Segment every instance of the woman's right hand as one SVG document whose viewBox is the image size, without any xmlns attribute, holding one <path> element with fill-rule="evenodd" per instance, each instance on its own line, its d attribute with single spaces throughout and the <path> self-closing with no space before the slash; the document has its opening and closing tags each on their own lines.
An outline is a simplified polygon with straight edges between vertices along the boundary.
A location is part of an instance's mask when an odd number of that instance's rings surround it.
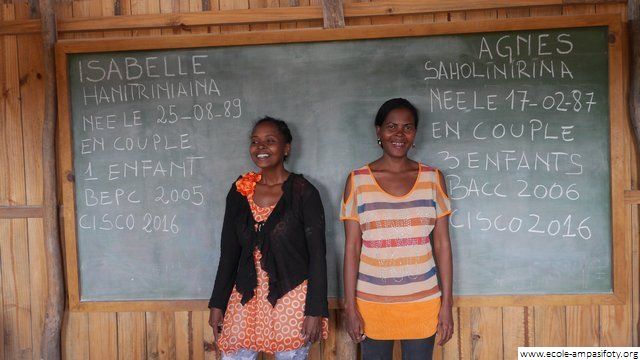
<svg viewBox="0 0 640 360">
<path fill-rule="evenodd" d="M 356 306 L 351 307 L 347 307 L 345 310 L 346 316 L 346 325 L 347 331 L 352 340 L 357 343 L 361 342 L 365 338 L 364 331 L 364 322 L 359 311 Z"/>
<path fill-rule="evenodd" d="M 210 311 L 208 324 L 212 327 L 214 336 L 214 345 L 217 347 L 218 340 L 220 331 L 222 326 L 224 315 L 221 309 L 215 308 L 211 308 Z"/>
</svg>

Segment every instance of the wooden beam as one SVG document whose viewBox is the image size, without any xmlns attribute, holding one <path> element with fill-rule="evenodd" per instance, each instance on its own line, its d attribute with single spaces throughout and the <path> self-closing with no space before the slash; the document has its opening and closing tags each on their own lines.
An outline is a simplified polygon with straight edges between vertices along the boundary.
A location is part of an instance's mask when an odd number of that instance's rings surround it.
<svg viewBox="0 0 640 360">
<path fill-rule="evenodd" d="M 534 6 L 557 5 L 563 4 L 565 0 L 542 0 L 534 1 L 524 0 L 502 1 L 498 0 L 494 1 L 489 1 L 485 0 L 481 1 L 467 2 L 456 0 L 428 0 L 424 1 L 406 0 L 393 0 L 389 1 L 361 2 L 345 4 L 344 10 L 346 18 L 351 18 L 377 16 L 398 15 L 446 12 L 455 11 L 478 10 L 504 8 L 512 8 Z"/>
<path fill-rule="evenodd" d="M 41 146 L 43 169 L 43 217 L 44 249 L 46 269 L 46 287 L 47 291 L 44 321 L 40 341 L 40 351 L 42 360 L 61 360 L 61 341 L 62 319 L 64 313 L 65 295 L 60 237 L 58 219 L 58 212 L 56 158 L 56 134 L 57 108 L 55 52 L 55 46 L 57 38 L 56 20 L 54 11 L 55 5 L 55 0 L 39 0 L 41 12 L 42 44 L 44 71 L 44 113 L 42 133 L 42 148 Z"/>
<path fill-rule="evenodd" d="M 65 61 L 67 55 L 75 53 L 163 49 L 188 48 L 219 46 L 254 45 L 309 42 L 404 37 L 427 35 L 449 35 L 493 31 L 537 30 L 541 29 L 598 26 L 609 26 L 620 22 L 620 16 L 616 14 L 609 15 L 549 16 L 542 20 L 531 21 L 525 18 L 512 18 L 497 20 L 466 21 L 464 28 L 448 22 L 404 25 L 395 24 L 364 27 L 355 26 L 338 29 L 298 29 L 294 31 L 278 31 L 244 32 L 217 35 L 205 34 L 182 36 L 150 36 L 143 39 L 127 38 L 115 38 L 71 40 L 60 40 L 57 45 L 59 64 Z M 61 65 L 58 70 L 59 84 L 66 85 L 65 67 Z M 68 101 L 65 97 L 58 102 L 64 107 Z M 72 168 L 70 159 L 69 165 L 61 171 L 64 173 Z M 68 90 L 57 91 L 61 99 Z M 618 113 L 624 109 L 617 109 Z M 72 201 L 65 201 L 72 205 Z"/>
<path fill-rule="evenodd" d="M 328 28 L 343 28 L 345 25 L 345 20 L 343 8 L 343 4 L 342 0 L 322 0 L 323 18 L 323 27 L 327 29 Z"/>
<path fill-rule="evenodd" d="M 264 8 L 213 11 L 193 13 L 176 13 L 112 16 L 96 18 L 71 18 L 58 21 L 58 32 L 74 32 L 131 29 L 163 28 L 170 27 L 179 28 L 195 26 L 241 24 L 311 20 L 317 20 L 322 19 L 322 8 L 318 6 L 306 6 L 302 7 Z M 40 25 L 38 19 L 6 22 L 0 26 L 0 35 L 6 35 L 26 33 L 36 33 L 40 31 Z"/>
<path fill-rule="evenodd" d="M 629 205 L 640 204 L 640 190 L 626 190 L 624 196 L 624 202 Z"/>
<path fill-rule="evenodd" d="M 41 28 L 40 20 L 34 19 L 28 20 L 19 20 L 0 22 L 0 35 L 15 35 L 20 34 L 39 33 Z"/>
<path fill-rule="evenodd" d="M 0 219 L 7 219 L 30 218 L 42 218 L 43 214 L 43 208 L 40 206 L 0 206 Z"/>
<path fill-rule="evenodd" d="M 73 32 L 158 28 L 179 28 L 197 26 L 208 26 L 238 24 L 248 24 L 316 20 L 323 20 L 323 8 L 319 6 L 303 6 L 299 7 L 261 8 L 183 13 L 132 15 L 120 16 L 111 16 L 96 18 L 73 18 L 58 20 L 58 33 Z M 575 0 L 480 0 L 471 3 L 449 0 L 426 0 L 422 1 L 408 0 L 392 0 L 388 1 L 366 2 L 343 4 L 344 18 L 353 18 L 379 16 L 433 13 L 454 11 L 553 5 L 560 5 L 570 3 Z M 0 36 L 34 33 L 39 33 L 41 28 L 40 20 L 21 20 L 0 23 Z M 589 3 L 624 3 L 624 0 L 585 0 Z"/>
</svg>

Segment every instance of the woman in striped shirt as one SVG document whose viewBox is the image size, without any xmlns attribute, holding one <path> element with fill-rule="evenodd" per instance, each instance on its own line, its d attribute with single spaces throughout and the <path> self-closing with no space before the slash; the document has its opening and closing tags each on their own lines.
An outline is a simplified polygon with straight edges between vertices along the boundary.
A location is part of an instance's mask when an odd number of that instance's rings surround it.
<svg viewBox="0 0 640 360">
<path fill-rule="evenodd" d="M 438 344 L 443 345 L 451 338 L 453 331 L 452 306 L 452 260 L 448 226 L 450 206 L 443 177 L 438 169 L 416 162 L 407 156 L 414 143 L 418 122 L 417 109 L 407 100 L 398 98 L 387 101 L 380 108 L 375 118 L 376 133 L 383 152 L 381 157 L 368 165 L 352 171 L 347 179 L 341 207 L 341 218 L 344 222 L 346 237 L 344 267 L 345 302 L 348 332 L 353 340 L 362 343 L 362 359 L 392 359 L 393 340 L 401 340 L 403 359 L 431 359 L 436 333 L 439 334 Z"/>
</svg>

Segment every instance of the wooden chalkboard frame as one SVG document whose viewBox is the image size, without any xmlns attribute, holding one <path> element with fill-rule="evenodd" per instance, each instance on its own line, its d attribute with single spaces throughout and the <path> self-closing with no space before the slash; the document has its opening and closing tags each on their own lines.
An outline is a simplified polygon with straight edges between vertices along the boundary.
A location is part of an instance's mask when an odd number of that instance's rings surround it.
<svg viewBox="0 0 640 360">
<path fill-rule="evenodd" d="M 285 43 L 294 43 L 459 34 L 507 31 L 607 26 L 609 34 L 610 161 L 611 169 L 612 276 L 613 290 L 611 294 L 575 294 L 480 296 L 455 296 L 455 306 L 496 306 L 625 304 L 629 291 L 628 274 L 630 270 L 631 236 L 628 221 L 628 206 L 624 201 L 624 192 L 628 184 L 628 169 L 625 164 L 624 141 L 629 130 L 628 114 L 626 110 L 627 79 L 628 71 L 625 55 L 627 50 L 626 30 L 620 15 L 586 15 L 554 17 L 487 20 L 465 22 L 464 26 L 454 23 L 440 23 L 349 27 L 338 29 L 308 29 L 222 34 L 204 34 L 200 35 L 59 41 L 56 48 L 59 124 L 57 145 L 59 157 L 58 174 L 62 189 L 62 206 L 65 264 L 69 308 L 73 311 L 173 311 L 206 309 L 207 300 L 95 301 L 80 301 L 80 289 L 76 229 L 76 220 L 70 102 L 68 84 L 68 54 L 117 51 L 171 49 Z M 340 299 L 330 298 L 330 307 L 340 307 Z"/>
</svg>

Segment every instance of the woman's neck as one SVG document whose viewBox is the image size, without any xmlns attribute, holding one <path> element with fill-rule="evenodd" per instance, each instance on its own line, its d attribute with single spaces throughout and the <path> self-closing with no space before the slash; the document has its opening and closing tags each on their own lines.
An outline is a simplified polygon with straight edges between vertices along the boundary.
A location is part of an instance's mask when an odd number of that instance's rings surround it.
<svg viewBox="0 0 640 360">
<path fill-rule="evenodd" d="M 283 183 L 287 178 L 289 176 L 289 172 L 285 169 L 283 165 L 272 168 L 262 169 L 261 176 L 261 183 L 265 185 L 274 185 Z"/>
<path fill-rule="evenodd" d="M 388 171 L 393 172 L 401 172 L 413 167 L 415 162 L 407 157 L 406 156 L 398 158 L 399 157 L 391 157 L 386 154 L 382 154 L 384 155 L 378 160 L 378 165 Z"/>
</svg>

